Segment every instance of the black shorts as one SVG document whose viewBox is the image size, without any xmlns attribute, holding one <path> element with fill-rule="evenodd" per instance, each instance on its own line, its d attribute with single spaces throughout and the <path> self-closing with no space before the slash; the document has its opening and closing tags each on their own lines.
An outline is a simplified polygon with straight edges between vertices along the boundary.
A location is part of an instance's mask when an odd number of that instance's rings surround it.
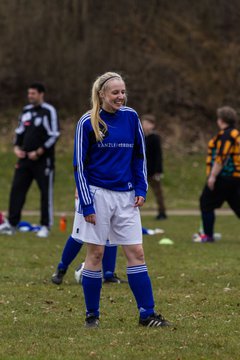
<svg viewBox="0 0 240 360">
<path fill-rule="evenodd" d="M 204 188 L 200 198 L 200 205 L 201 211 L 207 212 L 212 211 L 217 208 L 220 208 L 223 204 L 226 201 L 237 216 L 240 217 L 240 178 L 224 177 L 218 177 L 216 181 L 215 186 L 213 191 L 210 190 L 206 184 Z"/>
</svg>

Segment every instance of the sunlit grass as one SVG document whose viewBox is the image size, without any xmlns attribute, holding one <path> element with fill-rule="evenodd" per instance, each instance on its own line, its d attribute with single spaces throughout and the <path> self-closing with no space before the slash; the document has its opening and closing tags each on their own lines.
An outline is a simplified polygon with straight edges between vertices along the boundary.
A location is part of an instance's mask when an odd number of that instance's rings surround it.
<svg viewBox="0 0 240 360">
<path fill-rule="evenodd" d="M 166 221 L 158 222 L 149 217 L 143 217 L 143 224 L 149 228 L 161 227 L 165 228 L 165 236 L 174 240 L 174 245 L 158 245 L 159 240 L 162 236 L 146 236 L 144 240 L 146 258 L 154 289 L 156 308 L 176 325 L 170 329 L 146 329 L 138 327 L 138 316 L 135 302 L 127 285 L 104 285 L 102 290 L 101 309 L 101 325 L 99 329 L 91 331 L 84 329 L 84 301 L 81 287 L 74 282 L 74 268 L 84 259 L 85 248 L 70 267 L 63 284 L 59 287 L 51 284 L 50 278 L 60 258 L 62 248 L 71 229 L 72 218 L 68 218 L 67 233 L 59 233 L 57 221 L 48 239 L 39 239 L 32 233 L 18 234 L 13 237 L 1 236 L 1 311 L 2 315 L 0 359 L 124 359 L 208 359 L 239 359 L 239 261 L 239 221 L 233 216 L 221 217 L 217 219 L 216 230 L 223 233 L 223 240 L 213 244 L 192 244 L 190 235 L 197 230 L 198 222 L 197 217 L 171 217 Z M 117 272 L 120 277 L 126 278 L 125 269 L 126 263 L 120 248 L 117 263 Z"/>
</svg>

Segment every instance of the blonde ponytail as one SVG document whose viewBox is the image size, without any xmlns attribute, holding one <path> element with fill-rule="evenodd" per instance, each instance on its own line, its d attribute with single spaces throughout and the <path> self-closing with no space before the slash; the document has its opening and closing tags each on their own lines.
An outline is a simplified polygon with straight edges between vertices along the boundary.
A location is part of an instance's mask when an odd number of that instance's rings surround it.
<svg viewBox="0 0 240 360">
<path fill-rule="evenodd" d="M 91 122 L 95 135 L 97 141 L 102 141 L 104 133 L 106 133 L 107 129 L 107 125 L 106 124 L 100 117 L 101 101 L 99 93 L 100 91 L 105 89 L 106 83 L 111 79 L 116 78 L 122 81 L 122 77 L 118 74 L 113 72 L 107 72 L 96 79 L 92 87 L 91 101 L 92 105 L 91 114 Z M 100 129 L 100 125 L 102 125 L 103 129 Z"/>
</svg>

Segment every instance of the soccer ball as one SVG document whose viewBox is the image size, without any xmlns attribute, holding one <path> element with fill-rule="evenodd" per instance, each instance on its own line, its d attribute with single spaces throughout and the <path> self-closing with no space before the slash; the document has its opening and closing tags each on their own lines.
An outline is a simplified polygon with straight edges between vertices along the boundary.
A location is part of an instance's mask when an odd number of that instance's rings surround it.
<svg viewBox="0 0 240 360">
<path fill-rule="evenodd" d="M 80 264 L 76 269 L 74 274 L 76 282 L 79 284 L 82 284 L 82 274 L 84 267 L 85 263 L 84 262 Z"/>
</svg>

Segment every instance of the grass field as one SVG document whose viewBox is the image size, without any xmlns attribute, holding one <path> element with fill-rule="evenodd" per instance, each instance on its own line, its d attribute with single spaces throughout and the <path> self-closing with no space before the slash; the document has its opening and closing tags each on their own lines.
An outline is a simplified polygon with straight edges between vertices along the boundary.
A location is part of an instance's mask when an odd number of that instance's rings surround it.
<svg viewBox="0 0 240 360">
<path fill-rule="evenodd" d="M 164 222 L 158 223 L 150 217 L 143 217 L 143 224 L 148 227 L 162 226 L 165 230 L 165 235 L 174 240 L 174 245 L 158 245 L 161 236 L 148 236 L 144 238 L 146 258 L 154 289 L 156 308 L 175 324 L 174 328 L 160 329 L 150 329 L 140 328 L 137 323 L 138 318 L 135 302 L 127 284 L 103 285 L 101 307 L 101 327 L 97 329 L 87 329 L 83 328 L 84 316 L 84 307 L 82 289 L 74 280 L 74 269 L 84 257 L 85 249 L 70 267 L 62 286 L 51 285 L 50 278 L 58 261 L 67 236 L 71 229 L 71 220 L 69 217 L 67 233 L 59 233 L 57 222 L 48 239 L 38 239 L 32 233 L 18 234 L 13 237 L 1 236 L 1 299 L 0 303 L 2 316 L 0 358 L 7 359 L 134 359 L 206 360 L 219 359 L 224 360 L 239 359 L 240 311 L 239 290 L 240 275 L 239 268 L 240 257 L 239 252 L 239 222 L 234 216 L 218 217 L 216 231 L 223 233 L 223 239 L 213 244 L 192 244 L 191 234 L 197 229 L 199 222 L 197 217 L 173 216 Z M 118 276 L 125 277 L 125 260 L 119 248 L 117 270 Z"/>
</svg>

